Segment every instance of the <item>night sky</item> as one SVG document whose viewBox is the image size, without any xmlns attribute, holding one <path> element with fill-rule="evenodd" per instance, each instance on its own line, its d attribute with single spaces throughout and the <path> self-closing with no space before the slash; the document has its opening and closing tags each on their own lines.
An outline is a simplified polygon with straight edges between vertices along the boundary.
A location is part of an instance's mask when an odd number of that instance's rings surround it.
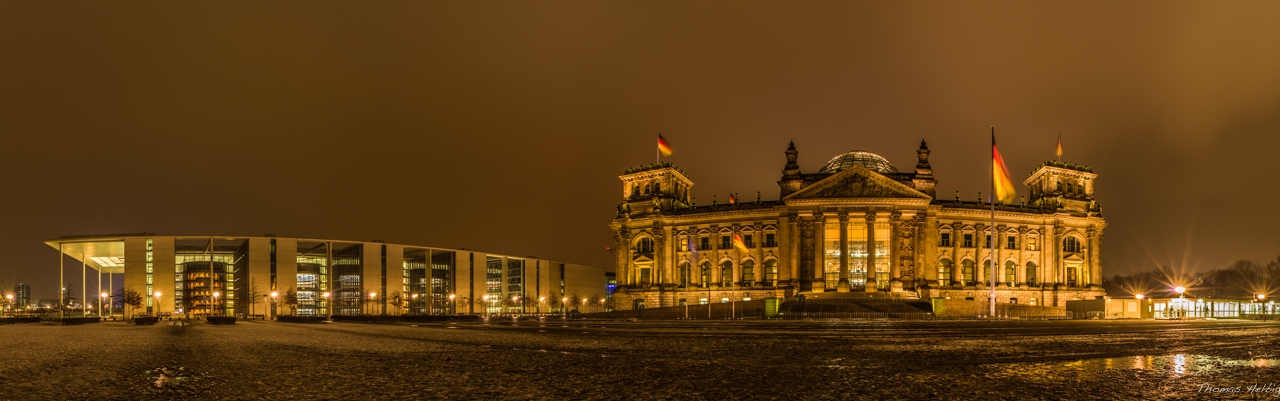
<svg viewBox="0 0 1280 401">
<path fill-rule="evenodd" d="M 912 170 L 919 140 L 928 140 L 940 198 L 973 200 L 990 189 L 988 131 L 993 124 L 1015 182 L 1053 155 L 1056 136 L 1062 131 L 1066 162 L 1088 165 L 1099 175 L 1096 193 L 1108 222 L 1102 251 L 1105 276 L 1161 266 L 1202 271 L 1246 258 L 1264 262 L 1280 254 L 1276 153 L 1280 143 L 1280 3 L 1273 2 L 767 2 L 308 2 L 224 3 L 5 3 L 0 9 L 0 290 L 9 291 L 19 282 L 34 284 L 34 298 L 56 297 L 58 253 L 40 242 L 61 235 L 149 232 L 165 235 L 255 235 L 363 240 L 456 248 L 597 265 L 612 270 L 610 222 L 621 199 L 619 176 L 625 168 L 654 163 L 656 133 L 662 133 L 676 149 L 670 160 L 691 176 L 699 205 L 734 192 L 776 200 L 786 144 L 794 139 L 803 172 L 813 172 L 837 154 L 858 148 L 884 156 L 903 171 Z"/>
</svg>

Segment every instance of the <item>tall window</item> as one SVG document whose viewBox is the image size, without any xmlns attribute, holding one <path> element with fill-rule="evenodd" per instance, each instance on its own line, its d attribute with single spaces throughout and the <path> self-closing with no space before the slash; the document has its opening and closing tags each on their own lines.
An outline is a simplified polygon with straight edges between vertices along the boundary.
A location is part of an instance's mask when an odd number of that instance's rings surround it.
<svg viewBox="0 0 1280 401">
<path fill-rule="evenodd" d="M 734 277 L 733 276 L 733 265 L 731 261 L 726 261 L 721 264 L 721 278 L 720 282 L 721 286 L 732 286 Z"/>
<path fill-rule="evenodd" d="M 975 263 L 971 260 L 963 260 L 962 263 L 962 278 L 965 282 L 964 285 L 972 285 L 976 282 L 975 269 Z"/>
<path fill-rule="evenodd" d="M 1027 262 L 1026 269 L 1026 282 L 1029 286 L 1033 286 L 1037 285 L 1036 269 L 1037 265 L 1033 262 Z"/>
<path fill-rule="evenodd" d="M 755 265 L 754 261 L 748 260 L 742 262 L 742 281 L 744 286 L 749 286 L 754 285 L 755 277 Z"/>
<path fill-rule="evenodd" d="M 712 265 L 708 262 L 704 261 L 700 267 L 700 279 L 698 284 L 702 286 L 709 286 L 711 282 Z"/>
<path fill-rule="evenodd" d="M 951 247 L 951 233 L 947 232 L 940 233 L 939 247 Z"/>
<path fill-rule="evenodd" d="M 639 240 L 637 247 L 637 253 L 653 253 L 653 243 L 652 239 L 646 237 Z"/>
<path fill-rule="evenodd" d="M 823 276 L 827 289 L 836 288 L 839 278 L 840 260 L 841 256 L 839 223 L 837 219 L 827 219 L 824 225 L 824 241 Z M 849 242 L 852 246 L 853 241 L 851 237 Z"/>
<path fill-rule="evenodd" d="M 705 237 L 700 237 L 700 239 L 699 250 L 710 250 L 711 248 L 710 243 L 710 239 L 711 238 L 703 236 Z"/>
<path fill-rule="evenodd" d="M 890 224 L 887 222 L 877 222 L 874 224 L 875 230 L 875 275 L 877 287 L 881 289 L 885 289 L 889 287 L 890 277 L 890 243 L 891 237 Z"/>
<path fill-rule="evenodd" d="M 1078 267 L 1073 266 L 1069 266 L 1065 269 L 1067 285 L 1070 287 L 1076 287 L 1078 279 L 1077 275 Z"/>
<path fill-rule="evenodd" d="M 1005 249 L 1014 250 L 1018 249 L 1017 246 L 1017 237 L 1014 235 L 1009 235 L 1006 239 L 1006 245 Z"/>
<path fill-rule="evenodd" d="M 946 259 L 940 259 L 938 267 L 938 276 L 939 282 L 941 286 L 946 286 L 951 285 L 951 275 L 953 264 L 950 260 Z"/>
<path fill-rule="evenodd" d="M 753 240 L 753 235 L 749 234 L 746 234 L 741 237 L 743 237 L 743 241 L 746 247 L 750 248 L 754 248 L 755 246 Z"/>
<path fill-rule="evenodd" d="M 650 286 L 652 284 L 651 279 L 651 270 L 650 265 L 641 265 L 638 270 L 638 281 L 641 286 L 646 287 Z"/>
<path fill-rule="evenodd" d="M 986 236 L 985 234 L 985 243 L 984 247 L 988 249 L 992 247 L 991 235 L 987 234 Z"/>
<path fill-rule="evenodd" d="M 991 274 L 992 272 L 991 267 L 992 263 L 991 260 L 986 260 L 983 264 L 982 273 L 981 277 L 979 277 L 977 281 L 981 283 L 988 283 L 992 279 Z"/>
<path fill-rule="evenodd" d="M 973 237 L 973 233 L 964 233 L 963 238 L 962 247 L 970 248 L 974 247 Z"/>
<path fill-rule="evenodd" d="M 777 285 L 778 261 L 773 259 L 765 261 L 764 265 L 765 275 L 765 285 L 772 286 Z"/>
<path fill-rule="evenodd" d="M 1079 241 L 1075 237 L 1069 236 L 1064 239 L 1063 251 L 1070 253 L 1076 253 L 1081 252 L 1081 247 Z"/>
<path fill-rule="evenodd" d="M 1030 251 L 1034 251 L 1038 249 L 1037 244 L 1037 238 L 1035 237 L 1028 237 L 1027 240 L 1027 250 Z"/>
<path fill-rule="evenodd" d="M 732 248 L 731 237 L 728 235 L 722 235 L 721 238 L 721 242 L 719 250 L 720 249 L 730 249 Z"/>
<path fill-rule="evenodd" d="M 1004 282 L 1009 285 L 1013 285 L 1016 284 L 1016 267 L 1015 263 L 1011 261 L 1007 261 L 1005 267 L 1004 278 Z"/>
<path fill-rule="evenodd" d="M 765 247 L 777 247 L 776 239 L 774 233 L 766 233 Z"/>
<path fill-rule="evenodd" d="M 682 262 L 679 266 L 680 282 L 681 287 L 688 287 L 692 279 L 690 269 L 690 264 L 686 262 Z"/>
</svg>

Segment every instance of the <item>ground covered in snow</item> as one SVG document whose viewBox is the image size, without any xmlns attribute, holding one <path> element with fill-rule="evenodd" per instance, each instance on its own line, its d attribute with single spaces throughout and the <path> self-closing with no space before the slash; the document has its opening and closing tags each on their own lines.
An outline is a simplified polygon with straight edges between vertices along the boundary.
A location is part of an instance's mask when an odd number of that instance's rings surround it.
<svg viewBox="0 0 1280 401">
<path fill-rule="evenodd" d="M 117 322 L 65 327 L 48 323 L 0 325 L 0 399 L 145 399 L 551 399 L 779 399 L 783 400 L 836 399 L 1027 399 L 1280 399 L 1280 323 L 1225 321 L 1175 322 L 1133 321 L 939 322 L 824 321 L 633 322 L 547 319 L 494 319 L 485 323 L 371 324 L 349 323 L 301 324 L 254 320 L 224 327 L 205 324 L 138 326 Z"/>
</svg>

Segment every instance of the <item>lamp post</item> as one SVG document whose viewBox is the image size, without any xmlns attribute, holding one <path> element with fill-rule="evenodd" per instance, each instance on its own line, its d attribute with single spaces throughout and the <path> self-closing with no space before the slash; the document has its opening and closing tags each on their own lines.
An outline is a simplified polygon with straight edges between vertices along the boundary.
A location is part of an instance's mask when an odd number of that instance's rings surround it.
<svg viewBox="0 0 1280 401">
<path fill-rule="evenodd" d="M 213 298 L 213 302 L 210 306 L 210 316 L 214 316 L 213 315 L 214 312 L 217 307 L 218 301 L 218 297 L 221 295 L 220 292 L 213 292 L 212 294 Z"/>
<path fill-rule="evenodd" d="M 488 301 L 490 297 L 489 295 L 484 295 L 486 296 L 483 296 L 484 305 L 485 317 L 488 318 L 489 316 L 489 308 Z"/>
<path fill-rule="evenodd" d="M 563 317 L 567 319 L 567 296 L 566 298 L 562 298 L 562 309 Z"/>
<path fill-rule="evenodd" d="M 162 293 L 160 291 L 156 291 L 153 295 L 154 295 L 156 316 L 158 317 L 160 316 L 161 306 L 162 305 L 161 300 Z"/>
<path fill-rule="evenodd" d="M 412 314 L 417 314 L 417 310 L 418 308 L 416 307 L 419 294 L 415 293 L 411 295 L 412 300 L 411 301 L 411 309 L 414 313 Z"/>
<path fill-rule="evenodd" d="M 598 302 L 600 302 L 600 307 L 599 311 L 602 312 L 604 312 L 604 304 L 605 300 L 603 299 L 602 299 Z"/>
<path fill-rule="evenodd" d="M 546 298 L 545 297 L 541 297 L 539 298 L 538 309 L 538 314 L 541 314 L 541 311 L 542 305 L 545 301 Z"/>
<path fill-rule="evenodd" d="M 376 293 L 372 292 L 369 294 L 370 300 L 370 305 L 369 312 L 368 314 L 372 315 L 372 311 L 376 310 L 374 302 L 375 302 Z"/>
<path fill-rule="evenodd" d="M 12 310 L 13 294 L 8 294 L 10 295 L 6 295 L 7 301 L 6 306 L 6 308 L 10 313 Z"/>
<path fill-rule="evenodd" d="M 512 300 L 513 302 L 513 304 L 519 305 L 519 296 L 513 296 Z M 523 314 L 524 309 L 522 305 L 521 308 Z"/>
<path fill-rule="evenodd" d="M 1145 298 L 1144 294 L 1138 294 L 1134 297 L 1139 300 L 1141 300 Z"/>
<path fill-rule="evenodd" d="M 325 299 L 326 307 L 328 314 L 327 318 L 331 320 L 332 314 L 332 306 L 329 302 L 329 299 L 332 293 L 326 292 L 323 295 Z"/>
<path fill-rule="evenodd" d="M 455 298 L 455 294 L 450 294 L 448 298 L 449 298 L 450 302 L 450 314 L 452 315 L 456 314 L 456 304 L 454 300 Z"/>
<path fill-rule="evenodd" d="M 99 316 L 103 316 L 102 310 L 102 306 L 103 300 L 109 300 L 108 295 L 108 293 L 104 292 L 100 294 L 101 299 L 99 303 Z M 111 311 L 111 307 L 108 307 L 107 311 Z"/>
<path fill-rule="evenodd" d="M 272 314 L 271 315 L 272 319 L 275 320 L 276 316 L 276 301 L 278 294 L 279 293 L 274 291 L 270 293 L 271 299 L 271 306 L 270 304 Z"/>
</svg>

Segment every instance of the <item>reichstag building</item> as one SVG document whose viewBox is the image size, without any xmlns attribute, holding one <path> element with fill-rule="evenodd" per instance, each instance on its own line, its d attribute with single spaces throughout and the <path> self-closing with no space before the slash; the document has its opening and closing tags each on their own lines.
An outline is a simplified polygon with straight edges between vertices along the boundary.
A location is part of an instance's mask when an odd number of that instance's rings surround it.
<svg viewBox="0 0 1280 401">
<path fill-rule="evenodd" d="M 779 181 L 780 201 L 740 200 L 697 205 L 690 192 L 693 182 L 671 162 L 633 168 L 621 175 L 623 201 L 611 226 L 615 233 L 618 288 L 613 297 L 615 309 L 672 306 L 774 297 L 897 297 L 904 299 L 943 297 L 987 302 L 992 260 L 997 269 L 996 302 L 1061 307 L 1069 300 L 1102 296 L 1100 254 L 1104 220 L 1094 196 L 1094 174 L 1089 167 L 1057 162 L 1043 162 L 1025 180 L 1025 202 L 995 205 L 995 226 L 991 226 L 991 206 L 974 191 L 968 200 L 939 198 L 926 144 L 922 141 L 914 171 L 902 172 L 881 156 L 860 150 L 837 155 L 817 172 L 803 174 L 797 164 L 798 152 L 793 142 L 785 152 L 787 161 Z"/>
</svg>

